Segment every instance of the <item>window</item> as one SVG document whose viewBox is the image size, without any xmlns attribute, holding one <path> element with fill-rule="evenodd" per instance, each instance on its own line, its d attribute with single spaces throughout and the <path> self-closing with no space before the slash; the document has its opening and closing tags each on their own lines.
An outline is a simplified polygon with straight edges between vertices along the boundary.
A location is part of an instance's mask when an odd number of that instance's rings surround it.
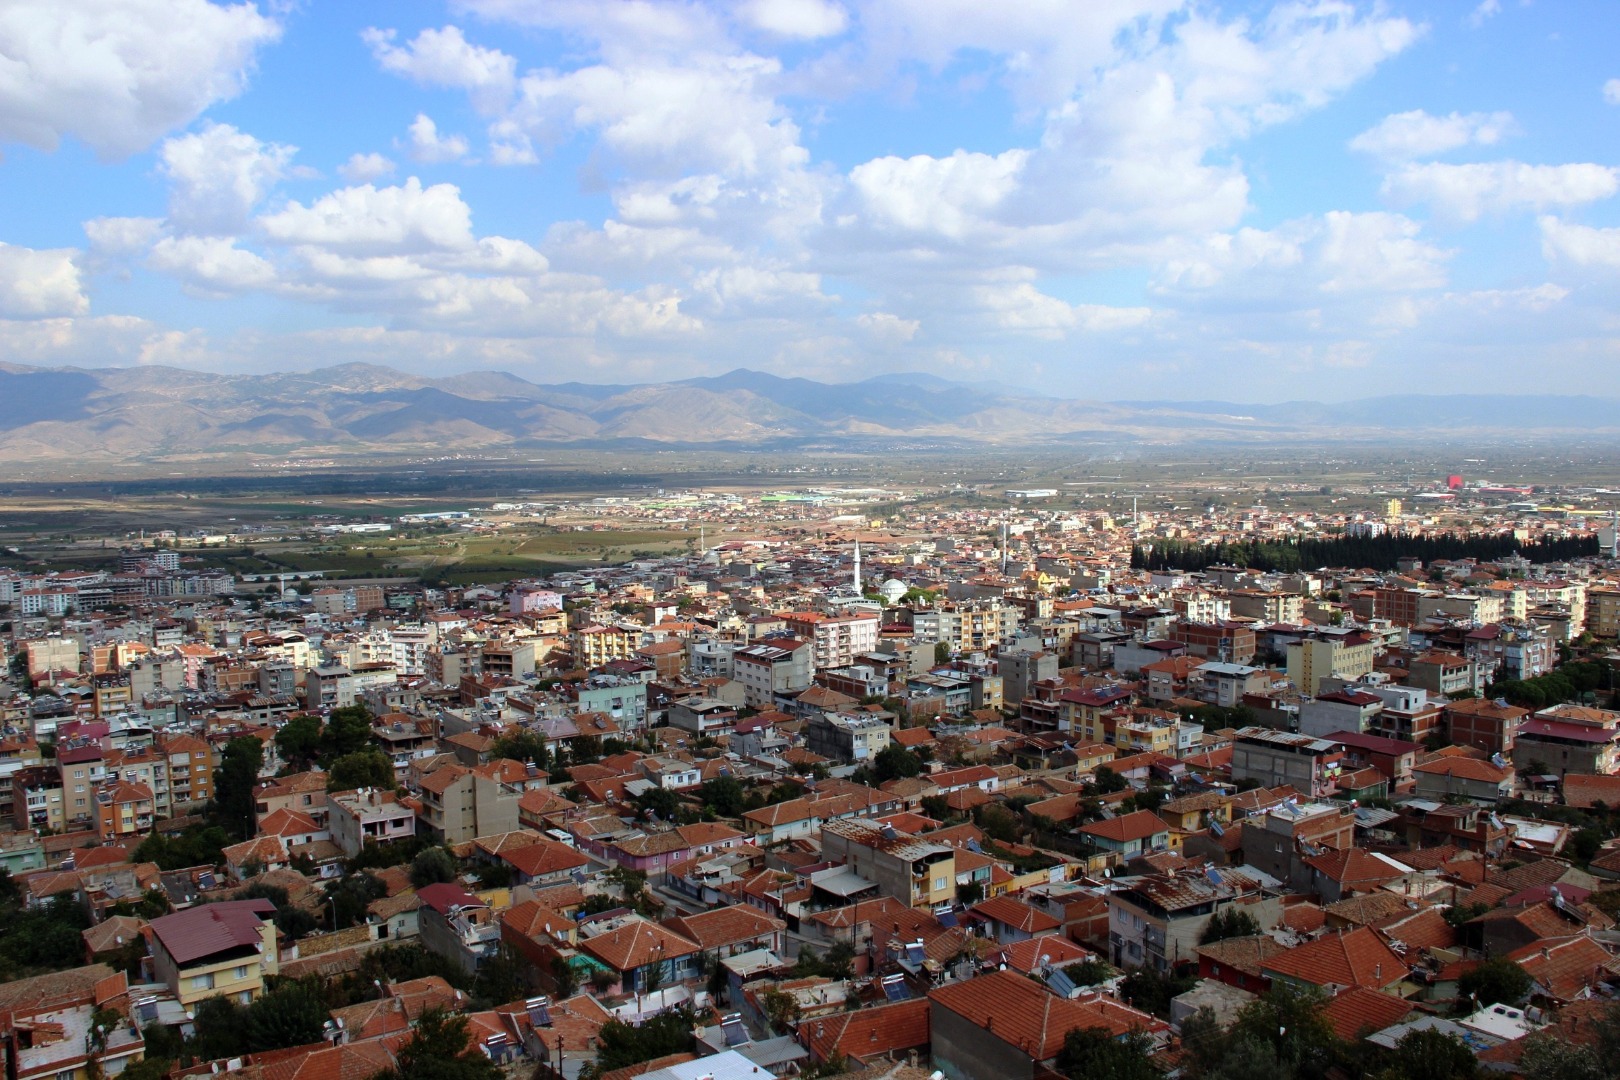
<svg viewBox="0 0 1620 1080">
<path fill-rule="evenodd" d="M 191 977 L 190 984 L 192 989 L 196 990 L 205 989 L 212 989 L 214 986 L 214 977 L 212 973 L 208 973 Z"/>
<path fill-rule="evenodd" d="M 248 977 L 249 969 L 247 965 L 240 965 L 235 970 L 235 979 L 244 979 Z"/>
</svg>

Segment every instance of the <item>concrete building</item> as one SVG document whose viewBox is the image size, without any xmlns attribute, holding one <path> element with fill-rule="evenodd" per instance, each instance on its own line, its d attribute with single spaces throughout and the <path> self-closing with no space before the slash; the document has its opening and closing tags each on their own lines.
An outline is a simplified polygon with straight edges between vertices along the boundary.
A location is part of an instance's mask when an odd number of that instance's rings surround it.
<svg viewBox="0 0 1620 1080">
<path fill-rule="evenodd" d="M 743 686 L 745 705 L 756 710 L 777 708 L 778 699 L 800 693 L 810 686 L 815 672 L 813 649 L 809 642 L 788 638 L 774 638 L 736 649 L 729 654 L 730 670 L 726 674 Z"/>
<path fill-rule="evenodd" d="M 467 974 L 474 974 L 483 963 L 497 953 L 500 945 L 500 924 L 488 904 L 453 883 L 438 883 L 419 889 L 418 931 L 422 947 L 450 961 Z"/>
<path fill-rule="evenodd" d="M 1232 748 L 1232 777 L 1235 781 L 1252 780 L 1267 788 L 1289 785 L 1309 798 L 1326 798 L 1336 793 L 1344 753 L 1342 745 L 1332 741 L 1258 727 L 1246 727 L 1237 731 Z"/>
<path fill-rule="evenodd" d="M 148 927 L 153 972 L 157 981 L 165 983 L 182 1006 L 190 1006 L 206 997 L 225 996 L 245 1005 L 263 993 L 266 977 L 279 974 L 274 905 L 266 899 L 221 902 L 195 907 L 153 920 Z"/>
<path fill-rule="evenodd" d="M 876 884 L 881 895 L 889 896 L 911 907 L 928 908 L 955 900 L 955 849 L 949 845 L 898 832 L 893 828 L 857 818 L 829 822 L 822 827 L 822 856 L 830 862 L 843 864 L 850 872 Z"/>
<path fill-rule="evenodd" d="M 1035 682 L 1057 678 L 1059 669 L 1059 659 L 1056 653 L 1042 649 L 1019 648 L 1000 652 L 997 658 L 997 670 L 1003 681 L 1003 695 L 1006 702 L 1016 705 L 1029 695 Z"/>
<path fill-rule="evenodd" d="M 1287 668 L 1289 679 L 1303 694 L 1316 695 L 1323 679 L 1334 678 L 1352 682 L 1372 672 L 1376 650 L 1372 639 L 1360 634 L 1324 634 L 1310 637 L 1289 644 L 1287 648 Z"/>
<path fill-rule="evenodd" d="M 327 823 L 334 841 L 350 859 L 358 855 L 366 843 L 379 843 L 415 836 L 416 814 L 411 808 L 400 803 L 395 793 L 374 788 L 363 788 L 358 790 L 329 794 Z"/>
<path fill-rule="evenodd" d="M 519 803 L 525 791 L 521 785 L 509 783 L 500 776 L 501 761 L 473 769 L 446 764 L 421 780 L 421 823 L 435 839 L 448 844 L 461 843 L 479 837 L 518 829 Z"/>
<path fill-rule="evenodd" d="M 886 714 L 823 714 L 811 715 L 805 726 L 806 748 L 812 753 L 837 761 L 855 763 L 870 761 L 892 741 L 893 728 Z"/>
<path fill-rule="evenodd" d="M 858 615 L 830 616 L 814 612 L 792 612 L 779 615 L 785 627 L 796 638 L 811 642 L 811 662 L 816 670 L 853 665 L 857 657 L 876 648 L 878 640 L 879 620 L 877 616 Z"/>
</svg>

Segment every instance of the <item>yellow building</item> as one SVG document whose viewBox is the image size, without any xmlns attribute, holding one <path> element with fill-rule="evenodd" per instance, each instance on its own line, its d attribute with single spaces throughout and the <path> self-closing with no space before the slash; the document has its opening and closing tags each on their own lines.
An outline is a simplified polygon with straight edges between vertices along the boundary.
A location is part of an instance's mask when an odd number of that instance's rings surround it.
<svg viewBox="0 0 1620 1080">
<path fill-rule="evenodd" d="M 1587 590 L 1585 601 L 1585 630 L 1599 638 L 1614 638 L 1620 635 L 1620 590 L 1612 587 L 1594 587 Z"/>
<path fill-rule="evenodd" d="M 1328 678 L 1338 678 L 1353 681 L 1372 672 L 1376 650 L 1373 640 L 1359 634 L 1347 634 L 1340 636 L 1309 638 L 1289 644 L 1287 650 L 1287 668 L 1289 679 L 1297 689 L 1306 694 L 1314 695 L 1318 693 L 1321 681 Z"/>
<path fill-rule="evenodd" d="M 181 1005 L 188 1006 L 207 997 L 224 996 L 246 1005 L 264 991 L 266 977 L 276 975 L 279 969 L 273 904 L 265 899 L 222 902 L 195 907 L 150 922 L 153 969 L 157 979 L 167 984 Z"/>
</svg>

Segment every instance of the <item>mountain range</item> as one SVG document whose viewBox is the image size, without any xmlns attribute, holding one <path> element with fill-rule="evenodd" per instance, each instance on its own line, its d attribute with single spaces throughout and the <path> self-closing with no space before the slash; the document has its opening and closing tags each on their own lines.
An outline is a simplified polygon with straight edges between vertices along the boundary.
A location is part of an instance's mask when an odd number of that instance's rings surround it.
<svg viewBox="0 0 1620 1080">
<path fill-rule="evenodd" d="M 434 451 L 464 452 L 544 445 L 581 447 L 860 447 L 903 440 L 939 444 L 1243 444 L 1420 442 L 1438 439 L 1620 435 L 1620 410 L 1615 399 L 1582 396 L 1392 395 L 1333 404 L 1305 401 L 1260 405 L 1213 401 L 1087 401 L 992 383 L 960 383 L 926 373 L 885 374 L 857 382 L 832 384 L 741 369 L 718 376 L 639 385 L 536 384 L 507 373 L 485 371 L 431 379 L 364 363 L 277 374 L 219 374 L 156 366 L 93 369 L 32 367 L 0 363 L 0 463 L 80 463 L 315 451 L 332 454 Z"/>
</svg>

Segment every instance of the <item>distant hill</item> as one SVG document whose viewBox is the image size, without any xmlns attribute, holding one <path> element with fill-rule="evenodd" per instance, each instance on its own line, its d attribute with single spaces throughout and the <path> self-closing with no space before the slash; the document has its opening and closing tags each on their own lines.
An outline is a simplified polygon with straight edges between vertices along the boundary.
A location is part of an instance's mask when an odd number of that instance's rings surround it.
<svg viewBox="0 0 1620 1080">
<path fill-rule="evenodd" d="M 0 462 L 81 462 L 311 450 L 337 454 L 427 449 L 465 451 L 530 445 L 641 446 L 860 445 L 902 439 L 964 444 L 1019 443 L 1277 444 L 1296 441 L 1361 443 L 1580 434 L 1620 436 L 1620 412 L 1614 399 L 1577 396 L 1385 396 L 1334 404 L 1308 402 L 1256 405 L 1211 401 L 1089 401 L 1049 397 L 987 383 L 965 384 L 924 373 L 885 374 L 857 382 L 832 384 L 741 369 L 716 376 L 647 385 L 538 384 L 501 372 L 467 373 L 434 380 L 364 363 L 271 375 L 219 375 L 165 367 L 50 370 L 0 363 Z"/>
</svg>

